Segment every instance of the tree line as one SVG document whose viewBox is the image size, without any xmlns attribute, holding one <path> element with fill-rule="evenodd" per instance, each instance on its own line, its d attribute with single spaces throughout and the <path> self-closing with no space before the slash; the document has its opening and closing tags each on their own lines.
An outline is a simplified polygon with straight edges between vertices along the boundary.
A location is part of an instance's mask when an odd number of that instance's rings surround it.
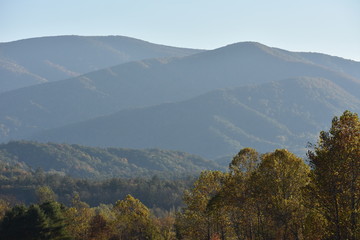
<svg viewBox="0 0 360 240">
<path fill-rule="evenodd" d="M 174 239 L 173 223 L 174 219 L 171 215 L 155 218 L 151 213 L 149 209 L 137 199 L 128 194 L 124 199 L 116 201 L 113 205 L 108 205 L 100 204 L 99 206 L 92 208 L 77 196 L 72 199 L 72 204 L 68 207 L 56 201 L 49 200 L 28 206 L 22 205 L 17 205 L 7 210 L 2 216 L 0 227 L 0 239 L 13 240 L 37 240 L 41 239 L 66 240 L 74 239 L 85 240 L 102 240 L 109 239 L 113 240 L 128 239 Z M 0 209 L 6 208 L 3 201 Z"/>
<path fill-rule="evenodd" d="M 229 172 L 209 171 L 203 172 L 195 183 L 193 188 L 185 193 L 184 199 L 186 206 L 176 217 L 176 226 L 179 239 L 236 239 L 241 240 L 264 239 L 295 239 L 346 239 L 353 240 L 360 239 L 360 123 L 357 114 L 346 111 L 340 118 L 334 117 L 331 128 L 328 132 L 321 132 L 319 140 L 308 153 L 309 165 L 305 163 L 302 159 L 283 149 L 261 155 L 251 148 L 246 148 L 240 151 L 233 159 L 229 166 Z"/>
<path fill-rule="evenodd" d="M 285 149 L 278 149 L 272 152 L 260 154 L 254 149 L 244 148 L 231 160 L 228 172 L 214 171 L 203 171 L 191 187 L 183 193 L 183 208 L 176 212 L 170 211 L 160 216 L 155 209 L 151 210 L 140 201 L 131 195 L 127 195 L 111 204 L 101 204 L 91 207 L 80 199 L 80 195 L 74 194 L 68 207 L 56 201 L 50 188 L 44 187 L 37 190 L 39 202 L 28 206 L 21 205 L 11 206 L 4 200 L 0 205 L 0 239 L 146 239 L 241 240 L 323 239 L 350 240 L 360 239 L 360 122 L 357 114 L 345 111 L 342 116 L 334 118 L 330 130 L 321 132 L 317 144 L 312 145 L 308 153 L 308 163 Z"/>
<path fill-rule="evenodd" d="M 197 175 L 203 170 L 225 170 L 213 161 L 208 160 L 198 156 L 183 152 L 158 149 L 131 149 L 110 147 L 106 148 L 85 146 L 74 144 L 46 143 L 42 143 L 31 141 L 19 140 L 21 141 L 11 141 L 0 145 L 0 163 L 5 163 L 9 166 L 16 166 L 25 170 L 42 168 L 45 172 L 57 173 L 77 178 L 102 180 L 112 178 L 133 178 L 137 177 L 146 178 L 150 178 L 155 175 L 163 178 L 172 179 L 182 178 L 188 175 Z"/>
<path fill-rule="evenodd" d="M 47 173 L 39 169 L 33 172 L 14 167 L 0 166 L 0 199 L 6 200 L 13 203 L 22 203 L 28 205 L 35 203 L 41 199 L 43 195 L 50 195 L 45 192 L 51 192 L 52 199 L 69 206 L 75 194 L 79 195 L 80 199 L 93 207 L 97 206 L 100 204 L 112 204 L 130 194 L 136 198 L 141 200 L 145 205 L 151 208 L 159 208 L 165 211 L 179 208 L 182 204 L 182 195 L 185 189 L 189 188 L 195 180 L 196 176 L 190 176 L 179 179 L 164 179 L 155 175 L 151 178 L 135 178 L 131 179 L 123 178 L 112 178 L 104 180 L 79 179 L 68 176 Z"/>
</svg>

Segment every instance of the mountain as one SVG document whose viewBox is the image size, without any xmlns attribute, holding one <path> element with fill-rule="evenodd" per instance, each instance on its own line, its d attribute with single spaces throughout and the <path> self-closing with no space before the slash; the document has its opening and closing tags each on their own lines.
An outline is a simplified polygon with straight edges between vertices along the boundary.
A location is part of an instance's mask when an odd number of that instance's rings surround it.
<svg viewBox="0 0 360 240">
<path fill-rule="evenodd" d="M 306 59 L 307 59 L 315 64 L 317 64 L 328 68 L 338 72 L 348 74 L 358 79 L 360 79 L 360 62 L 352 61 L 353 60 L 348 60 L 338 57 L 330 56 L 325 54 L 317 53 L 297 53 L 297 54 Z"/>
<path fill-rule="evenodd" d="M 101 117 L 67 126 L 45 131 L 35 136 L 35 140 L 75 143 L 96 146 L 121 146 L 133 148 L 153 147 L 167 149 L 174 149 L 200 155 L 212 159 L 227 155 L 233 155 L 243 147 L 252 147 L 261 152 L 267 152 L 277 148 L 286 148 L 300 155 L 304 155 L 306 146 L 309 141 L 315 142 L 320 131 L 328 128 L 333 116 L 339 115 L 346 109 L 360 113 L 360 100 L 329 80 L 321 78 L 302 77 L 231 89 L 217 90 L 183 102 L 162 104 L 157 106 L 126 110 L 107 116 Z"/>
<path fill-rule="evenodd" d="M 171 47 L 155 44 L 132 38 L 119 36 L 94 37 L 74 36 L 59 36 L 55 37 L 45 37 L 28 39 L 5 43 L 0 43 L 0 92 L 6 91 L 36 84 L 64 79 L 81 75 L 88 72 L 93 71 L 127 62 L 150 58 L 175 57 L 189 55 L 200 52 L 200 50 Z"/>
<path fill-rule="evenodd" d="M 174 102 L 183 101 L 216 89 L 237 87 L 252 84 L 260 84 L 278 80 L 303 76 L 327 79 L 347 93 L 355 98 L 360 99 L 360 81 L 357 77 L 360 71 L 356 68 L 343 66 L 359 66 L 358 62 L 327 56 L 320 57 L 316 54 L 295 53 L 279 49 L 268 47 L 258 43 L 246 42 L 234 44 L 210 51 L 203 52 L 180 58 L 164 59 L 153 59 L 127 63 L 86 74 L 78 77 L 29 87 L 7 92 L 0 94 L 0 141 L 5 141 L 27 137 L 39 131 L 74 123 L 97 117 L 111 114 L 124 109 L 135 108 L 161 104 L 167 102 Z M 332 69 L 342 69 L 341 73 Z"/>
<path fill-rule="evenodd" d="M 41 143 L 26 141 L 14 141 L 6 144 L 0 144 L 0 163 L 6 164 L 10 166 L 15 165 L 22 166 L 22 169 L 35 169 L 40 168 L 48 172 L 54 172 L 80 178 L 106 178 L 119 177 L 123 178 L 146 177 L 151 177 L 155 175 L 166 177 L 177 177 L 196 174 L 204 170 L 225 170 L 214 162 L 197 156 L 182 152 L 156 149 L 146 149 L 142 150 L 118 148 L 99 148 L 75 145 L 48 143 Z"/>
</svg>

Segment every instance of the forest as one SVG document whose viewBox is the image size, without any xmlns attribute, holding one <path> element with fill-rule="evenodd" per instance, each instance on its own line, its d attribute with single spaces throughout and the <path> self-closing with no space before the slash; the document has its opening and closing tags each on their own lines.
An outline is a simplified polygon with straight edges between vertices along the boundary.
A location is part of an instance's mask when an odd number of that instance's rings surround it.
<svg viewBox="0 0 360 240">
<path fill-rule="evenodd" d="M 19 140 L 0 144 L 0 158 L 2 163 L 9 167 L 15 167 L 26 171 L 43 169 L 46 172 L 69 176 L 81 179 L 93 179 L 100 180 L 112 178 L 130 178 L 143 177 L 150 178 L 156 175 L 162 178 L 175 179 L 197 174 L 203 170 L 225 170 L 225 168 L 218 165 L 216 162 L 202 158 L 202 157 L 184 152 L 159 149 L 133 149 L 113 147 L 104 148 L 84 146 L 75 144 L 55 143 L 43 143 L 31 141 Z"/>
<path fill-rule="evenodd" d="M 285 149 L 276 149 L 272 152 L 262 154 L 251 148 L 243 148 L 229 162 L 228 171 L 206 170 L 195 178 L 190 176 L 174 179 L 161 178 L 155 175 L 148 178 L 116 178 L 97 180 L 81 179 L 59 174 L 45 172 L 41 170 L 29 171 L 18 165 L 9 165 L 5 160 L 1 162 L 0 183 L 0 239 L 49 239 L 100 240 L 146 239 L 167 240 L 183 239 L 194 240 L 281 240 L 321 239 L 330 240 L 360 239 L 360 121 L 358 115 L 347 110 L 339 117 L 333 117 L 330 130 L 320 132 L 317 143 L 309 145 L 307 159 L 303 159 Z"/>
</svg>

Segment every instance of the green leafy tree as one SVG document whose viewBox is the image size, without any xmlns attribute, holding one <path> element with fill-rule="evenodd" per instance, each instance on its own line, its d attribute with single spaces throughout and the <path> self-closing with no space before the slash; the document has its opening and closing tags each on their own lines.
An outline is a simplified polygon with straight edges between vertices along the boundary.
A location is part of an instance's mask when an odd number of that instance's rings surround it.
<svg viewBox="0 0 360 240">
<path fill-rule="evenodd" d="M 316 201 L 315 205 L 320 213 L 324 216 L 327 221 L 327 237 L 330 239 L 349 239 L 354 240 L 360 238 L 360 161 L 360 123 L 358 115 L 349 111 L 345 111 L 342 116 L 333 118 L 331 127 L 328 132 L 322 131 L 319 138 L 318 143 L 314 146 L 314 150 L 307 153 L 309 157 L 312 169 L 312 186 L 310 191 Z"/>
</svg>

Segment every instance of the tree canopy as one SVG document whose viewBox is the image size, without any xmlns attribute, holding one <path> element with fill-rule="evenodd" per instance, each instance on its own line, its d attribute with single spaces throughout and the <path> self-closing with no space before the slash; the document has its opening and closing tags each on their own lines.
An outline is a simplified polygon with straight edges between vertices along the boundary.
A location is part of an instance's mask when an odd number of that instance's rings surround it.
<svg viewBox="0 0 360 240">
<path fill-rule="evenodd" d="M 327 236 L 332 239 L 359 239 L 360 235 L 360 171 L 360 122 L 357 114 L 345 111 L 342 116 L 333 118 L 331 127 L 329 131 L 321 131 L 318 143 L 314 146 L 314 150 L 308 153 L 311 165 L 313 170 L 311 192 L 315 197 L 317 210 L 327 219 Z"/>
<path fill-rule="evenodd" d="M 308 153 L 309 163 L 285 149 L 276 149 L 272 152 L 261 154 L 251 148 L 241 149 L 230 161 L 228 171 L 202 171 L 195 181 L 191 179 L 165 180 L 155 176 L 150 179 L 111 179 L 100 182 L 78 179 L 47 173 L 39 169 L 34 172 L 27 171 L 23 168 L 4 164 L 0 165 L 0 239 L 46 239 L 103 240 L 129 239 L 140 240 L 150 239 L 161 240 L 310 240 L 357 240 L 360 236 L 360 122 L 357 114 L 346 111 L 339 117 L 334 117 L 329 131 L 320 132 L 319 140 Z M 31 193 L 34 201 L 28 205 L 20 204 L 16 205 L 16 195 L 8 194 L 25 190 L 24 195 Z M 183 201 L 178 200 L 182 194 Z"/>
</svg>

